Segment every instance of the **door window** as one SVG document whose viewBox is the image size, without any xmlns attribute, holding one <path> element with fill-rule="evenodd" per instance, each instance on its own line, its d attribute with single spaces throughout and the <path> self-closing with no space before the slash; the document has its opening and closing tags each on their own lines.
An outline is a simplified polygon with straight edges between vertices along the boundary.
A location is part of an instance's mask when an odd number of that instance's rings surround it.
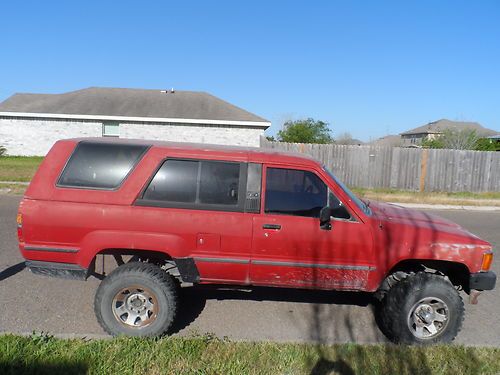
<svg viewBox="0 0 500 375">
<path fill-rule="evenodd" d="M 319 217 L 320 210 L 327 205 L 328 193 L 328 189 L 325 183 L 315 174 L 309 171 L 291 169 L 273 168 L 267 168 L 266 177 L 266 185 L 265 208 L 265 213 L 282 214 L 311 217 Z"/>
</svg>

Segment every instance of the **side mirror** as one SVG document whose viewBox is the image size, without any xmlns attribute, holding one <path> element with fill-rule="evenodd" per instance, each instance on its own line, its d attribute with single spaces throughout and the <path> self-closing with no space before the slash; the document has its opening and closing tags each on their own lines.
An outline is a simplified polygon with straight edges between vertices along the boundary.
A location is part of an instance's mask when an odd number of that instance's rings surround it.
<svg viewBox="0 0 500 375">
<path fill-rule="evenodd" d="M 331 230 L 332 227 L 331 222 L 332 208 L 328 206 L 326 206 L 321 209 L 320 214 L 320 228 L 326 230 Z"/>
<path fill-rule="evenodd" d="M 343 206 L 342 202 L 335 197 L 335 198 L 330 200 L 329 206 L 332 212 L 332 213 L 336 210 L 337 210 Z"/>
</svg>

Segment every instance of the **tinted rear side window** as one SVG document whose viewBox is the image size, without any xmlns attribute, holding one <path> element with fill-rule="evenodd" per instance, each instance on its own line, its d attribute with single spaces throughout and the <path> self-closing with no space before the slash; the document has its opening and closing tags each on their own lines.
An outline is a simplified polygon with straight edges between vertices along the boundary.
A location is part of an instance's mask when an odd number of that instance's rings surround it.
<svg viewBox="0 0 500 375">
<path fill-rule="evenodd" d="M 166 160 L 163 164 L 154 177 L 144 194 L 143 199 L 152 200 L 193 203 L 196 201 L 198 167 L 199 161 L 175 160 Z"/>
<path fill-rule="evenodd" d="M 147 150 L 148 146 L 136 145 L 128 145 L 80 142 L 76 147 L 61 175 L 57 184 L 58 186 L 97 189 L 114 189 L 120 186 L 125 179 Z"/>
<path fill-rule="evenodd" d="M 240 165 L 234 163 L 212 162 L 203 161 L 201 165 L 201 173 L 199 199 L 200 203 L 234 205 L 238 204 L 238 194 L 240 171 Z"/>
<path fill-rule="evenodd" d="M 167 205 L 172 204 L 182 204 L 178 207 L 201 208 L 233 206 L 233 211 L 244 202 L 244 186 L 245 180 L 241 178 L 242 164 L 235 162 L 212 161 L 202 160 L 190 160 L 168 159 L 163 163 L 154 176 L 144 193 L 142 198 L 143 202 L 148 201 L 163 202 Z M 239 196 L 243 190 L 243 197 Z"/>
</svg>

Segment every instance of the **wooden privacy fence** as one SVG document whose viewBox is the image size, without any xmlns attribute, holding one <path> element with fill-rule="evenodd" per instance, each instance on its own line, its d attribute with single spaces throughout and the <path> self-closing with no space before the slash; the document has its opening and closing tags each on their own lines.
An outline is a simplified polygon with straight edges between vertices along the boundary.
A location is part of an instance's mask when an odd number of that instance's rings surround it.
<svg viewBox="0 0 500 375">
<path fill-rule="evenodd" d="M 500 191 L 500 152 L 491 152 L 460 150 L 423 149 L 383 147 L 365 145 L 361 146 L 341 145 L 297 144 L 293 143 L 271 142 L 262 137 L 261 147 L 308 154 L 323 163 L 346 184 L 350 186 L 364 188 L 388 188 L 421 191 L 468 192 L 491 192 Z"/>
</svg>

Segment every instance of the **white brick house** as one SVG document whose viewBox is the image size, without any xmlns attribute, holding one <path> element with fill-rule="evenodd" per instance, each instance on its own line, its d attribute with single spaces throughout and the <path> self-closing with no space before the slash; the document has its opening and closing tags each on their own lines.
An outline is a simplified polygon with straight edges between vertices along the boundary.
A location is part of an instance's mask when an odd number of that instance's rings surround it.
<svg viewBox="0 0 500 375">
<path fill-rule="evenodd" d="M 61 94 L 15 94 L 0 104 L 0 146 L 6 147 L 8 155 L 45 155 L 53 144 L 59 139 L 81 137 L 112 137 L 162 140 L 250 146 L 259 146 L 260 137 L 272 123 L 264 119 L 204 92 L 103 88 L 88 88 Z"/>
</svg>

